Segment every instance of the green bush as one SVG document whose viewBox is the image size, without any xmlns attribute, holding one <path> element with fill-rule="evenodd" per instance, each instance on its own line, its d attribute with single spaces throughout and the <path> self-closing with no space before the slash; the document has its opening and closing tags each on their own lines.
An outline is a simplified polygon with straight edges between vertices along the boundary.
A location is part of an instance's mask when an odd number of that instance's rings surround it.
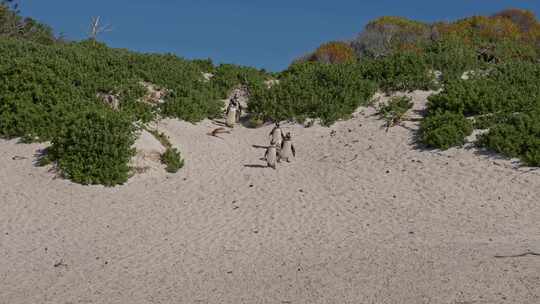
<svg viewBox="0 0 540 304">
<path fill-rule="evenodd" d="M 248 110 L 261 119 L 278 121 L 285 120 L 294 120 L 302 123 L 306 118 L 320 118 L 323 124 L 329 125 L 339 119 L 346 118 L 355 111 L 358 106 L 367 104 L 376 90 L 376 85 L 372 81 L 364 80 L 356 65 L 344 64 L 298 63 L 292 66 L 281 75 L 279 84 L 269 89 L 265 85 L 253 86 Z"/>
<path fill-rule="evenodd" d="M 363 77 L 378 83 L 380 89 L 386 92 L 399 91 L 427 90 L 432 89 L 436 89 L 437 85 L 433 76 L 429 74 L 430 66 L 425 57 L 419 54 L 411 52 L 406 52 L 402 53 L 398 53 L 379 59 L 371 60 L 367 60 L 360 64 L 360 69 Z"/>
<path fill-rule="evenodd" d="M 231 90 L 232 89 L 239 85 L 249 86 L 258 85 L 262 85 L 266 79 L 267 79 L 271 76 L 264 71 L 249 67 L 244 67 L 231 64 L 222 64 L 215 69 L 214 76 L 211 81 L 212 85 L 218 93 L 220 98 L 227 98 Z"/>
<path fill-rule="evenodd" d="M 468 80 L 450 80 L 440 94 L 429 96 L 428 109 L 428 114 L 423 123 L 422 141 L 428 145 L 440 148 L 445 148 L 462 143 L 462 132 L 454 132 L 455 126 L 448 127 L 446 123 L 440 123 L 446 127 L 442 128 L 430 122 L 440 120 L 440 112 L 449 113 L 460 120 L 465 116 L 472 118 L 476 128 L 489 129 L 489 132 L 480 138 L 478 145 L 495 151 L 511 157 L 519 157 L 525 164 L 537 166 L 539 162 L 540 114 L 540 65 L 531 62 L 519 60 L 507 62 L 492 66 L 489 70 L 479 73 Z"/>
<path fill-rule="evenodd" d="M 435 112 L 440 111 L 449 111 L 462 114 L 466 116 L 486 115 L 500 113 L 511 113 L 532 110 L 538 106 L 538 101 L 540 94 L 540 66 L 533 63 L 517 61 L 513 61 L 495 66 L 483 73 L 487 75 L 480 74 L 468 80 L 453 80 L 448 83 L 440 94 L 429 97 L 428 109 Z"/>
<path fill-rule="evenodd" d="M 222 111 L 223 103 L 219 99 L 215 91 L 207 90 L 203 90 L 199 91 L 193 91 L 180 97 L 175 93 L 170 97 L 166 103 L 161 106 L 161 113 L 166 116 L 180 119 L 191 122 L 196 122 L 206 118 L 211 118 L 219 116 Z"/>
<path fill-rule="evenodd" d="M 464 72 L 472 70 L 476 70 L 485 68 L 486 64 L 478 60 L 478 56 L 475 48 L 464 43 L 460 38 L 453 36 L 449 36 L 435 41 L 426 48 L 425 52 L 425 56 L 428 63 L 433 70 L 437 70 L 442 72 L 442 80 L 444 84 L 451 80 L 460 79 Z"/>
<path fill-rule="evenodd" d="M 20 16 L 8 6 L 5 0 L 0 3 L 0 38 L 5 37 L 27 40 L 45 44 L 53 44 L 57 39 L 54 37 L 52 29 L 47 25 L 38 22 L 31 18 L 23 18 Z"/>
<path fill-rule="evenodd" d="M 175 173 L 184 166 L 184 161 L 181 157 L 181 155 L 179 151 L 175 148 L 170 147 L 166 149 L 166 152 L 161 155 L 161 159 L 162 163 L 166 165 L 166 171 L 170 173 Z"/>
<path fill-rule="evenodd" d="M 513 115 L 505 122 L 496 125 L 480 138 L 479 145 L 503 154 L 510 157 L 518 157 L 526 164 L 532 166 L 540 166 L 540 110 L 532 112 Z"/>
<path fill-rule="evenodd" d="M 223 104 L 219 99 L 219 90 L 211 83 L 203 81 L 201 66 L 208 68 L 211 62 L 191 62 L 173 55 L 139 54 L 120 49 L 113 49 L 94 41 L 45 45 L 22 39 L 0 38 L 0 137 L 21 137 L 25 142 L 53 140 L 56 144 L 52 154 L 66 177 L 81 183 L 103 183 L 111 186 L 124 181 L 128 158 L 118 155 L 118 163 L 112 164 L 112 160 L 104 154 L 101 160 L 93 159 L 91 163 L 76 166 L 74 159 L 83 155 L 82 151 L 66 152 L 63 147 L 69 145 L 76 146 L 75 140 L 81 140 L 85 137 L 66 137 L 72 130 L 75 121 L 88 122 L 87 114 L 99 112 L 107 117 L 119 117 L 132 123 L 139 121 L 144 123 L 152 120 L 159 111 L 166 115 L 192 121 L 219 115 Z M 139 101 L 147 92 L 141 83 L 145 81 L 169 90 L 162 106 L 153 106 Z M 97 97 L 98 93 L 116 95 L 121 102 L 117 113 Z M 108 130 L 112 137 L 124 136 L 119 127 Z M 96 169 L 101 164 L 111 164 L 112 171 Z M 93 149 L 89 143 L 81 143 L 81 149 Z M 86 132 L 98 132 L 92 129 Z"/>
<path fill-rule="evenodd" d="M 63 176 L 75 182 L 83 184 L 100 184 L 111 186 L 124 183 L 128 178 L 129 170 L 128 163 L 134 152 L 132 146 L 135 140 L 134 129 L 131 119 L 124 114 L 105 110 L 90 110 L 81 113 L 69 121 L 65 129 L 53 136 L 52 145 L 48 149 L 47 158 L 52 161 L 56 161 L 58 168 Z"/>
<path fill-rule="evenodd" d="M 459 114 L 448 112 L 442 112 L 427 117 L 422 121 L 420 129 L 420 138 L 421 142 L 428 146 L 445 150 L 451 147 L 463 145 L 465 142 L 465 138 L 473 132 L 472 123 L 461 114 Z"/>
</svg>

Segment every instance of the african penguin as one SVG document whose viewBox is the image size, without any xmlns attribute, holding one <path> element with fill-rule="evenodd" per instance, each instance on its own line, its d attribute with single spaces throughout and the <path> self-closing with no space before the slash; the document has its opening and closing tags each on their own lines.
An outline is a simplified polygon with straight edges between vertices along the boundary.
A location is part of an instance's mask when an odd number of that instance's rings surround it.
<svg viewBox="0 0 540 304">
<path fill-rule="evenodd" d="M 226 115 L 226 124 L 228 127 L 233 128 L 237 120 L 237 114 L 238 110 L 236 104 L 233 102 L 231 102 L 227 108 Z"/>
<path fill-rule="evenodd" d="M 271 136 L 271 144 L 275 144 L 280 147 L 283 140 L 283 133 L 281 128 L 279 122 L 276 122 L 274 127 L 270 133 L 269 136 Z"/>
<path fill-rule="evenodd" d="M 284 160 L 288 162 L 290 162 L 290 157 L 295 157 L 295 153 L 296 154 L 294 145 L 292 142 L 292 137 L 290 133 L 291 132 L 287 132 L 281 145 L 281 148 L 279 154 L 279 160 Z"/>
<path fill-rule="evenodd" d="M 267 162 L 267 166 L 272 168 L 275 169 L 276 169 L 276 164 L 278 156 L 278 146 L 274 145 L 270 145 L 267 149 L 265 154 L 265 158 Z"/>
</svg>

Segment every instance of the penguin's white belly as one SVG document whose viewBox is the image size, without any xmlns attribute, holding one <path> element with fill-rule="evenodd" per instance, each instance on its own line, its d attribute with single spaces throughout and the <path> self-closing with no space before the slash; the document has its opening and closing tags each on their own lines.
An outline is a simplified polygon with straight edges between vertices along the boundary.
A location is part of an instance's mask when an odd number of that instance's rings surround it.
<svg viewBox="0 0 540 304">
<path fill-rule="evenodd" d="M 229 126 L 233 126 L 236 122 L 236 109 L 230 109 L 227 115 L 226 124 Z"/>
<path fill-rule="evenodd" d="M 290 141 L 285 141 L 283 144 L 283 146 L 280 152 L 280 157 L 283 159 L 288 159 L 292 157 L 292 152 L 291 145 L 292 145 Z"/>
<path fill-rule="evenodd" d="M 277 159 L 276 150 L 270 150 L 267 155 L 266 158 L 267 158 L 267 162 L 268 166 L 273 167 L 275 167 Z"/>
<path fill-rule="evenodd" d="M 281 145 L 282 140 L 281 131 L 279 130 L 275 130 L 272 134 L 272 143 L 273 143 L 279 146 L 280 145 Z"/>
</svg>

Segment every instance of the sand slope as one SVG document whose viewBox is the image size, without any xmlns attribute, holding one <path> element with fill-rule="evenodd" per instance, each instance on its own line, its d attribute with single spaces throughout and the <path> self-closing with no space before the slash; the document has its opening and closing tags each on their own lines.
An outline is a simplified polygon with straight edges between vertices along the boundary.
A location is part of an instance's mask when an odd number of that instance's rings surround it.
<svg viewBox="0 0 540 304">
<path fill-rule="evenodd" d="M 42 145 L 21 145 L 12 140 L 0 142 L 0 303 L 394 303 L 540 303 L 540 257 L 497 258 L 493 255 L 518 254 L 529 250 L 540 251 L 540 171 L 524 168 L 514 170 L 512 162 L 477 153 L 474 149 L 453 149 L 445 152 L 423 151 L 412 147 L 415 123 L 410 122 L 385 133 L 382 121 L 373 116 L 374 109 L 362 109 L 349 121 L 339 122 L 330 128 L 284 125 L 294 135 L 298 154 L 295 162 L 281 165 L 276 170 L 261 168 L 264 150 L 251 145 L 266 145 L 271 126 L 256 129 L 236 128 L 221 139 L 205 135 L 215 127 L 209 120 L 196 125 L 170 120 L 161 123 L 160 127 L 182 151 L 187 166 L 176 174 L 157 173 L 137 175 L 124 186 L 113 188 L 80 186 L 54 177 L 47 169 L 33 167 L 33 155 Z M 416 109 L 421 109 L 428 92 L 415 92 Z"/>
</svg>

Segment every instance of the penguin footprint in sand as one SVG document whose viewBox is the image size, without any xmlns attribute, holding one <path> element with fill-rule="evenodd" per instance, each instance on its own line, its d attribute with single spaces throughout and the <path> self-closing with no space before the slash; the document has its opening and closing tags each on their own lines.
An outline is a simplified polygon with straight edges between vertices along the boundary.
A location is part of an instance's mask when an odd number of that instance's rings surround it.
<svg viewBox="0 0 540 304">
<path fill-rule="evenodd" d="M 296 156 L 296 153 L 294 145 L 292 142 L 292 135 L 288 131 L 281 144 L 281 148 L 279 152 L 279 157 L 278 162 L 281 160 L 286 160 L 284 161 L 290 162 L 290 158 Z"/>
</svg>

